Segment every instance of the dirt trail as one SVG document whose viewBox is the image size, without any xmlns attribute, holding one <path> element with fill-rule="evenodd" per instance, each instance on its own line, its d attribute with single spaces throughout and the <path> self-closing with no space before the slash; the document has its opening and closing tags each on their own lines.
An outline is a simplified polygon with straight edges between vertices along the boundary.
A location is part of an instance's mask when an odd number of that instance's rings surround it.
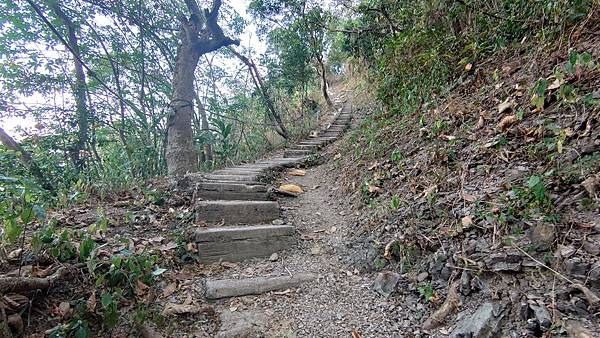
<svg viewBox="0 0 600 338">
<path fill-rule="evenodd" d="M 309 272 L 318 274 L 318 279 L 294 289 L 254 296 L 249 296 L 217 301 L 216 306 L 217 313 L 222 313 L 221 337 L 240 336 L 244 331 L 250 337 L 261 337 L 262 331 L 266 336 L 281 337 L 351 337 L 353 329 L 363 337 L 396 337 L 403 322 L 398 320 L 400 309 L 372 290 L 371 286 L 374 278 L 373 274 L 363 274 L 344 263 L 347 259 L 353 244 L 349 237 L 353 227 L 353 216 L 348 214 L 349 205 L 335 198 L 333 191 L 335 184 L 332 173 L 327 171 L 326 165 L 308 169 L 305 177 L 285 176 L 284 181 L 301 185 L 307 191 L 298 198 L 279 199 L 284 211 L 284 223 L 296 225 L 299 244 L 269 259 L 254 259 L 245 261 L 215 277 L 222 278 L 245 278 L 261 276 L 277 276 Z"/>
</svg>

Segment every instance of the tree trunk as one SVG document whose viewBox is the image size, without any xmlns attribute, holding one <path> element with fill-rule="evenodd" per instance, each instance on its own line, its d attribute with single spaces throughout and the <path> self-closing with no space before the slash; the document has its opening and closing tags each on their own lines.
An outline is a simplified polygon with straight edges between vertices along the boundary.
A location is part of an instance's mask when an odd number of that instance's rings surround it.
<svg viewBox="0 0 600 338">
<path fill-rule="evenodd" d="M 200 56 L 216 50 L 224 46 L 240 43 L 225 36 L 217 21 L 218 13 L 222 0 L 214 0 L 212 9 L 201 12 L 196 0 L 185 0 L 186 5 L 191 14 L 189 19 L 181 18 L 181 34 L 182 40 L 175 67 L 172 85 L 173 90 L 171 104 L 172 112 L 167 119 L 167 135 L 166 158 L 168 175 L 181 175 L 195 170 L 197 166 L 197 154 L 194 143 L 192 128 L 194 89 L 194 74 Z"/>
<path fill-rule="evenodd" d="M 253 61 L 241 54 L 236 51 L 232 48 L 229 50 L 245 64 L 249 67 L 250 74 L 257 90 L 258 90 L 268 111 L 267 113 L 270 120 L 275 123 L 274 128 L 277 133 L 285 139 L 287 139 L 289 136 L 288 132 L 284 125 L 280 115 L 276 110 L 273 102 L 269 94 L 257 68 Z"/>
<path fill-rule="evenodd" d="M 184 40 L 177 59 L 173 81 L 173 95 L 171 103 L 171 107 L 173 111 L 168 118 L 168 132 L 166 156 L 168 170 L 170 175 L 181 175 L 186 173 L 195 171 L 197 164 L 197 154 L 193 140 L 192 124 L 194 92 L 193 90 L 194 74 L 199 58 L 199 54 L 193 50 L 189 44 Z"/>
<path fill-rule="evenodd" d="M 76 33 L 77 31 L 76 27 L 72 21 L 61 8 L 59 1 L 53 0 L 46 0 L 46 4 L 49 6 L 65 27 L 67 27 L 67 38 L 68 46 L 73 55 L 74 59 L 75 85 L 74 83 L 73 91 L 76 107 L 78 130 L 77 142 L 71 150 L 71 157 L 74 164 L 79 171 L 85 168 L 85 160 L 81 158 L 81 152 L 86 149 L 86 145 L 88 140 L 89 116 L 86 101 L 86 87 L 87 87 L 84 69 L 81 60 L 80 50 Z"/>
<path fill-rule="evenodd" d="M 326 74 L 326 68 L 322 59 L 322 57 L 317 57 L 316 59 L 319 67 L 319 71 L 321 80 L 321 91 L 324 98 L 327 104 L 330 109 L 333 109 L 333 104 L 328 93 L 328 86 Z"/>
<path fill-rule="evenodd" d="M 0 127 L 0 142 L 8 149 L 18 153 L 20 159 L 23 164 L 38 181 L 44 189 L 52 192 L 54 188 L 49 182 L 43 174 L 38 166 L 33 159 L 30 153 L 23 148 L 9 135 Z"/>
</svg>

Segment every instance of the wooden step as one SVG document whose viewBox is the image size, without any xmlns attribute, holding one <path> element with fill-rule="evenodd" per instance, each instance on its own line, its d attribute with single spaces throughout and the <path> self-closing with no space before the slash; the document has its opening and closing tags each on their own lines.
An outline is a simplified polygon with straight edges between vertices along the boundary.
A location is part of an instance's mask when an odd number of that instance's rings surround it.
<svg viewBox="0 0 600 338">
<path fill-rule="evenodd" d="M 226 184 L 235 184 L 254 185 L 261 185 L 265 186 L 268 185 L 264 182 L 256 181 L 242 181 L 222 180 L 216 179 L 212 180 L 208 179 L 204 179 L 200 181 L 203 182 L 217 183 Z"/>
<path fill-rule="evenodd" d="M 203 263 L 208 263 L 220 261 L 220 260 L 234 262 L 256 257 L 267 257 L 276 252 L 290 248 L 295 242 L 294 234 L 296 229 L 290 225 L 255 225 L 257 226 L 237 227 L 224 227 L 199 229 L 195 231 L 193 241 L 197 242 L 199 259 Z"/>
<path fill-rule="evenodd" d="M 290 148 L 291 149 L 298 149 L 315 151 L 318 150 L 319 146 L 316 144 L 307 144 L 299 143 Z"/>
<path fill-rule="evenodd" d="M 306 151 L 310 153 L 308 154 L 312 154 L 316 152 L 317 152 L 318 149 L 317 146 L 313 145 L 295 145 L 291 147 L 287 150 L 300 151 Z"/>
<path fill-rule="evenodd" d="M 278 203 L 273 201 L 258 201 L 236 200 L 216 200 L 212 201 L 198 201 L 196 204 L 196 220 L 211 223 L 216 223 L 224 221 L 226 225 L 247 224 L 258 224 L 272 221 L 280 217 L 280 209 Z"/>
<path fill-rule="evenodd" d="M 294 150 L 290 149 L 285 151 L 283 157 L 285 158 L 298 157 L 303 156 L 307 156 L 313 153 L 312 151 L 308 150 Z"/>
<path fill-rule="evenodd" d="M 212 172 L 211 174 L 216 175 L 239 175 L 237 176 L 254 175 L 258 176 L 261 175 L 264 171 L 264 169 L 260 169 L 240 168 L 228 168 Z"/>
<path fill-rule="evenodd" d="M 199 198 L 207 200 L 268 200 L 269 198 L 266 185 L 252 185 L 236 183 L 231 183 L 211 182 L 211 181 L 198 183 L 196 190 Z"/>
<path fill-rule="evenodd" d="M 260 277 L 241 279 L 211 280 L 206 280 L 206 299 L 217 299 L 242 296 L 247 295 L 255 295 L 278 290 L 283 290 L 297 287 L 303 283 L 310 282 L 318 277 L 313 274 L 298 274 L 294 275 L 290 275 L 271 277 Z"/>
<path fill-rule="evenodd" d="M 316 138 L 312 139 L 310 139 L 299 142 L 298 145 L 314 145 L 318 147 L 323 145 L 328 140 L 323 140 Z"/>
<path fill-rule="evenodd" d="M 304 157 L 293 157 L 289 158 L 276 158 L 269 161 L 261 162 L 258 163 L 268 163 L 274 166 L 272 167 L 274 168 L 286 168 L 293 167 L 299 164 L 300 164 L 306 160 Z"/>
<path fill-rule="evenodd" d="M 222 174 L 210 174 L 205 176 L 206 180 L 217 181 L 232 181 L 236 182 L 237 181 L 244 182 L 257 181 L 259 176 L 258 174 L 251 173 L 249 174 L 244 175 Z"/>
</svg>

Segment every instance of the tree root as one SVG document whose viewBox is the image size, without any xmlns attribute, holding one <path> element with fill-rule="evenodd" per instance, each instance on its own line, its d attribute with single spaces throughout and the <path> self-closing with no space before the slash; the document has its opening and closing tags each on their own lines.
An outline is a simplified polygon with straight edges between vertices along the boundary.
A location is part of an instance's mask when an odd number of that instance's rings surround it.
<svg viewBox="0 0 600 338">
<path fill-rule="evenodd" d="M 442 305 L 423 323 L 422 328 L 425 330 L 431 330 L 436 328 L 443 324 L 444 321 L 447 316 L 458 307 L 460 300 L 458 294 L 458 289 L 459 283 L 455 282 L 451 284 L 448 290 L 448 294 L 446 299 Z"/>
<path fill-rule="evenodd" d="M 20 292 L 41 289 L 47 289 L 51 287 L 56 281 L 64 277 L 67 271 L 66 267 L 61 267 L 53 274 L 49 276 L 44 278 L 30 277 L 0 277 L 0 294 L 15 292 Z"/>
<path fill-rule="evenodd" d="M 13 336 L 9 326 L 8 319 L 5 312 L 3 304 L 0 303 L 0 337 L 7 338 L 12 338 Z"/>
</svg>

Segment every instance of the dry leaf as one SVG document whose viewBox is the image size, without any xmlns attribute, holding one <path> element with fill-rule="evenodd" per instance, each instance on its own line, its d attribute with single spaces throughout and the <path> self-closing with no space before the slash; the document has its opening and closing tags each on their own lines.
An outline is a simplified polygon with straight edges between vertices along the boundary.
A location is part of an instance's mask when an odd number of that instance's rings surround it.
<svg viewBox="0 0 600 338">
<path fill-rule="evenodd" d="M 559 79 L 555 79 L 548 87 L 547 89 L 550 90 L 559 89 L 562 84 L 562 83 Z"/>
<path fill-rule="evenodd" d="M 221 261 L 221 265 L 224 267 L 229 268 L 234 268 L 238 266 L 238 264 L 236 263 L 224 261 L 222 263 Z"/>
<path fill-rule="evenodd" d="M 301 169 L 296 169 L 289 171 L 289 175 L 296 176 L 304 176 L 306 175 L 306 171 Z"/>
<path fill-rule="evenodd" d="M 162 296 L 164 298 L 168 297 L 174 293 L 177 289 L 177 283 L 175 282 L 173 282 L 169 284 L 164 288 Z"/>
<path fill-rule="evenodd" d="M 279 189 L 287 192 L 296 193 L 302 193 L 304 192 L 300 186 L 293 184 L 284 184 L 280 186 Z"/>
<path fill-rule="evenodd" d="M 58 307 L 58 312 L 62 318 L 68 318 L 71 316 L 72 312 L 71 306 L 70 306 L 69 302 L 61 302 Z"/>
<path fill-rule="evenodd" d="M 415 197 L 415 201 L 416 200 L 422 197 L 426 197 L 433 193 L 437 192 L 438 188 L 437 184 L 436 184 L 432 186 L 431 186 L 423 191 L 422 193 Z"/>
<path fill-rule="evenodd" d="M 161 246 L 160 249 L 162 251 L 167 251 L 175 249 L 178 246 L 176 242 L 174 241 L 172 241 L 168 243 Z"/>
<path fill-rule="evenodd" d="M 149 288 L 149 286 L 139 280 L 137 280 L 136 283 L 135 292 L 137 296 L 144 296 Z"/>
<path fill-rule="evenodd" d="M 476 197 L 476 196 L 464 193 L 463 192 L 463 196 L 462 196 L 465 201 L 470 202 L 475 202 L 477 198 Z"/>
<path fill-rule="evenodd" d="M 377 186 L 369 184 L 368 189 L 369 193 L 374 194 L 379 194 L 383 192 L 383 189 Z"/>
<path fill-rule="evenodd" d="M 94 313 L 95 311 L 96 305 L 97 303 L 96 294 L 94 290 L 86 302 L 86 307 L 89 312 Z"/>
<path fill-rule="evenodd" d="M 485 122 L 485 120 L 482 114 L 481 116 L 480 114 L 479 119 L 475 127 L 475 129 L 480 129 L 482 126 L 483 128 L 483 126 Z"/>
<path fill-rule="evenodd" d="M 511 126 L 518 121 L 518 118 L 514 115 L 510 115 L 503 118 L 498 125 L 498 129 L 499 129 L 504 132 L 505 131 Z"/>
<path fill-rule="evenodd" d="M 19 249 L 14 250 L 10 252 L 7 256 L 8 259 L 11 260 L 16 260 L 20 258 L 22 253 L 23 249 L 19 248 Z"/>
<path fill-rule="evenodd" d="M 159 243 L 163 241 L 165 238 L 161 236 L 158 236 L 148 239 L 150 242 L 155 242 Z"/>
<path fill-rule="evenodd" d="M 462 217 L 461 221 L 463 228 L 467 228 L 471 226 L 473 223 L 472 216 L 469 215 Z"/>
<path fill-rule="evenodd" d="M 515 102 L 514 101 L 510 101 L 507 97 L 507 100 L 502 103 L 498 105 L 498 112 L 501 114 L 506 111 L 514 108 L 515 104 Z"/>
<path fill-rule="evenodd" d="M 594 336 L 592 332 L 588 329 L 581 323 L 574 320 L 567 320 L 564 324 L 564 326 L 570 337 L 577 338 L 593 338 Z"/>
<path fill-rule="evenodd" d="M 186 248 L 187 252 L 192 253 L 197 253 L 199 252 L 197 247 L 197 243 L 193 242 L 191 242 L 187 244 Z"/>
<path fill-rule="evenodd" d="M 44 278 L 55 272 L 55 266 L 53 266 L 51 265 L 45 269 L 41 270 L 36 267 L 33 267 L 31 271 L 31 276 L 33 277 Z"/>
<path fill-rule="evenodd" d="M 450 135 L 440 135 L 440 138 L 444 139 L 448 141 L 451 141 L 456 139 L 456 136 Z"/>
<path fill-rule="evenodd" d="M 353 338 L 362 338 L 362 336 L 354 329 L 353 328 L 351 333 Z"/>
<path fill-rule="evenodd" d="M 594 176 L 590 176 L 580 184 L 583 186 L 588 193 L 591 199 L 596 197 L 596 187 L 600 184 L 600 180 L 598 177 Z"/>
<path fill-rule="evenodd" d="M 200 312 L 201 309 L 197 306 L 193 305 L 177 304 L 171 303 L 167 303 L 164 308 L 161 315 L 166 316 L 184 314 L 194 314 Z"/>
<path fill-rule="evenodd" d="M 393 247 L 399 242 L 396 240 L 394 240 L 390 242 L 385 246 L 383 257 L 386 259 L 391 260 L 393 257 Z"/>
</svg>

